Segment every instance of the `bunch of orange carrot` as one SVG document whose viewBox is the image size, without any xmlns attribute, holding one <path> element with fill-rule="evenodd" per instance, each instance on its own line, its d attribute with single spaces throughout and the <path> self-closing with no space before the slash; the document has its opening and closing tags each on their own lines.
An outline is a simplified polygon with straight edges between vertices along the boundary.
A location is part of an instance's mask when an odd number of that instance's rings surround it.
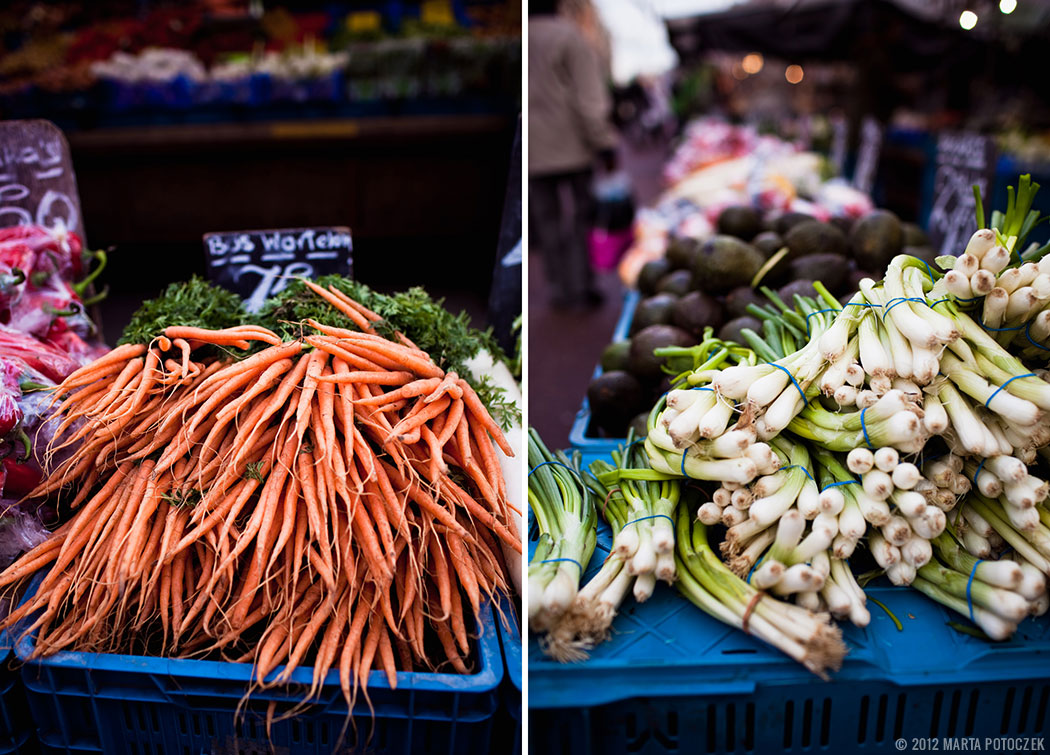
<svg viewBox="0 0 1050 755">
<path fill-rule="evenodd" d="M 49 454 L 76 449 L 53 469 L 31 496 L 56 496 L 69 518 L 50 538 L 0 574 L 0 590 L 24 589 L 36 572 L 47 572 L 33 594 L 3 622 L 35 633 L 38 656 L 65 650 L 160 654 L 176 657 L 221 657 L 255 664 L 255 681 L 261 688 L 284 682 L 296 667 L 313 665 L 313 696 L 331 669 L 338 669 L 344 695 L 351 708 L 371 669 L 381 669 L 396 685 L 396 670 L 470 670 L 471 622 L 487 600 L 509 590 L 501 543 L 522 551 L 496 454 L 513 452 L 467 381 L 444 371 L 402 334 L 396 343 L 374 333 L 377 316 L 337 290 L 308 286 L 358 325 L 355 331 L 307 320 L 302 338 L 288 343 L 260 325 L 215 331 L 172 326 L 150 344 L 124 345 L 74 373 L 56 389 L 55 433 Z M 242 360 L 199 356 L 249 348 L 260 341 L 266 348 Z"/>
</svg>

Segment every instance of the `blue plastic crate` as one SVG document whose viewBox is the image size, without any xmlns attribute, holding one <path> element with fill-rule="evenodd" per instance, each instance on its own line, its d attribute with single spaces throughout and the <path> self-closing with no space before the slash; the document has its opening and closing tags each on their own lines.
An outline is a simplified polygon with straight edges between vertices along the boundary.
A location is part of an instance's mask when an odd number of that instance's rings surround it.
<svg viewBox="0 0 1050 755">
<path fill-rule="evenodd" d="M 0 634 L 0 755 L 24 751 L 32 746 L 33 734 L 33 720 L 29 713 L 24 687 L 17 671 L 12 666 L 14 659 L 11 642 L 6 632 Z"/>
<path fill-rule="evenodd" d="M 507 736 L 503 737 L 502 747 L 494 749 L 495 752 L 521 753 L 522 703 L 522 646 L 520 624 L 512 623 L 509 627 L 500 621 L 500 638 L 505 664 L 505 676 L 503 688 L 503 709 L 506 714 L 504 723 L 508 727 Z"/>
<path fill-rule="evenodd" d="M 606 457 L 619 446 L 625 442 L 625 438 L 600 438 L 593 434 L 591 426 L 591 413 L 586 396 L 570 430 L 569 440 L 572 448 L 581 451 L 586 464 L 598 458 Z M 635 310 L 641 298 L 640 291 L 631 288 L 625 293 L 623 307 L 612 336 L 612 341 L 627 339 Z M 599 364 L 595 369 L 593 378 L 603 374 Z"/>
<path fill-rule="evenodd" d="M 613 625 L 612 639 L 596 648 L 584 663 L 563 665 L 547 659 L 532 636 L 528 644 L 530 752 L 540 755 L 602 755 L 746 752 L 893 752 L 900 737 L 981 737 L 1046 734 L 1050 729 L 1050 615 L 1025 621 L 1012 641 L 992 644 L 955 631 L 946 622 L 961 620 L 911 588 L 875 587 L 867 593 L 886 605 L 904 624 L 901 632 L 883 610 L 869 602 L 873 621 L 863 629 L 840 623 L 850 652 L 842 669 L 825 682 L 767 645 L 709 617 L 673 589 L 661 584 L 648 602 L 639 605 L 629 597 Z M 602 524 L 598 544 L 585 576 L 589 579 L 608 555 L 611 532 Z"/>
<path fill-rule="evenodd" d="M 126 755 L 270 753 L 325 755 L 333 752 L 346 720 L 347 708 L 340 689 L 338 671 L 329 672 L 317 702 L 294 717 L 273 724 L 270 739 L 266 732 L 266 710 L 273 701 L 277 716 L 295 706 L 311 683 L 311 668 L 294 670 L 289 688 L 253 692 L 239 717 L 234 714 L 251 680 L 251 664 L 103 654 L 63 652 L 44 659 L 26 660 L 34 647 L 33 637 L 18 640 L 14 651 L 23 663 L 22 676 L 43 751 Z M 361 697 L 341 752 L 351 752 L 357 731 L 356 750 L 403 755 L 419 753 L 487 753 L 504 673 L 496 623 L 490 608 L 485 608 L 473 655 L 477 669 L 472 675 L 398 672 L 396 690 L 390 687 L 383 672 L 371 672 L 368 688 L 372 711 Z"/>
</svg>

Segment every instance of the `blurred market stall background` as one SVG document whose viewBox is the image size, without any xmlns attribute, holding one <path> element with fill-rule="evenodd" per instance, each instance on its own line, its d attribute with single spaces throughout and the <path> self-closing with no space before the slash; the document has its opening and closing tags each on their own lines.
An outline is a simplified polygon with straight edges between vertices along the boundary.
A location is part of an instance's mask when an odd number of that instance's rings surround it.
<svg viewBox="0 0 1050 755">
<path fill-rule="evenodd" d="M 931 1 L 907 0 L 590 0 L 601 31 L 589 34 L 596 59 L 602 61 L 610 98 L 607 116 L 620 134 L 615 162 L 594 154 L 594 201 L 587 252 L 595 271 L 595 286 L 604 296 L 570 307 L 552 307 L 549 280 L 534 243 L 530 258 L 530 421 L 556 447 L 569 439 L 615 437 L 580 411 L 580 402 L 624 307 L 623 293 L 633 289 L 644 262 L 662 258 L 676 240 L 707 239 L 719 229 L 719 215 L 727 206 L 750 205 L 762 214 L 761 231 L 775 231 L 777 218 L 797 212 L 838 224 L 847 236 L 855 219 L 879 207 L 892 212 L 900 222 L 904 243 L 931 256 L 956 243 L 961 223 L 973 221 L 972 183 L 982 183 L 985 208 L 1006 206 L 1007 185 L 1024 171 L 1045 184 L 1050 162 L 1050 114 L 1037 53 L 1046 43 L 1050 4 L 1036 0 Z M 561 14 L 580 26 L 582 2 L 563 2 Z M 730 308 L 722 302 L 714 326 L 731 318 Z M 624 219 L 623 208 L 634 206 L 633 222 Z M 533 213 L 531 225 L 544 222 Z"/>
<path fill-rule="evenodd" d="M 343 225 L 353 229 L 355 275 L 378 288 L 401 289 L 421 282 L 484 325 L 521 97 L 521 4 L 473 0 L 274 3 L 243 0 L 180 2 L 93 0 L 89 2 L 11 2 L 0 7 L 0 117 L 43 118 L 56 122 L 68 136 L 83 206 L 83 226 L 90 246 L 115 248 L 106 281 L 111 291 L 102 313 L 107 334 L 118 334 L 139 301 L 158 292 L 166 283 L 204 272 L 202 233 L 243 229 Z"/>
</svg>

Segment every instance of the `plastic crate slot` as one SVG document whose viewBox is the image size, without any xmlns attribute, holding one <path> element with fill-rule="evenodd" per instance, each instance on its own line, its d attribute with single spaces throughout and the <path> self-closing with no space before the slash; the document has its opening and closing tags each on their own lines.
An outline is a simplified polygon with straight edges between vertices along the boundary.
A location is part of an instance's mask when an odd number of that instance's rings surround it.
<svg viewBox="0 0 1050 755">
<path fill-rule="evenodd" d="M 1025 731 L 1028 718 L 1029 710 L 1031 703 L 1033 690 L 1031 686 L 1026 686 L 1023 691 L 1016 732 L 1019 733 Z"/>
<path fill-rule="evenodd" d="M 215 737 L 217 734 L 217 728 L 215 714 L 208 714 L 204 716 L 204 720 L 206 735 L 210 737 Z"/>
<path fill-rule="evenodd" d="M 736 649 L 724 649 L 720 652 L 724 655 L 732 655 L 751 654 L 755 654 L 757 650 L 750 648 L 738 648 Z"/>
<path fill-rule="evenodd" d="M 1000 734 L 1007 734 L 1009 731 L 1012 710 L 1015 693 L 1015 688 L 1011 686 L 1007 690 L 1003 706 L 1003 711 L 1000 728 Z"/>
<path fill-rule="evenodd" d="M 755 704 L 752 702 L 747 702 L 745 709 L 745 727 L 743 740 L 743 744 L 746 751 L 751 752 L 754 750 L 755 735 Z"/>
<path fill-rule="evenodd" d="M 876 721 L 875 734 L 875 739 L 878 743 L 884 741 L 886 733 L 886 724 L 888 701 L 888 697 L 885 693 L 879 696 Z"/>
<path fill-rule="evenodd" d="M 939 690 L 934 695 L 933 707 L 931 715 L 931 723 L 929 736 L 933 737 L 937 735 L 939 730 L 939 722 L 941 710 L 943 702 L 943 691 Z"/>
<path fill-rule="evenodd" d="M 291 735 L 291 742 L 297 744 L 302 742 L 302 728 L 299 720 L 294 718 L 290 721 Z"/>
<path fill-rule="evenodd" d="M 965 723 L 965 735 L 969 736 L 973 734 L 977 719 L 977 706 L 979 698 L 979 690 L 976 688 L 970 692 L 970 700 Z"/>
<path fill-rule="evenodd" d="M 957 689 L 952 693 L 951 704 L 949 711 L 949 716 L 947 734 L 950 737 L 955 735 L 958 722 L 959 711 L 961 699 L 961 690 Z"/>
<path fill-rule="evenodd" d="M 157 733 L 161 733 L 161 726 L 158 715 L 158 709 L 152 705 L 149 709 L 149 715 L 152 725 L 153 732 Z"/>
<path fill-rule="evenodd" d="M 861 698 L 860 711 L 858 718 L 858 744 L 864 744 L 867 740 L 867 727 L 870 704 L 870 700 L 869 696 L 865 695 Z"/>
<path fill-rule="evenodd" d="M 178 733 L 184 735 L 188 733 L 188 724 L 186 714 L 180 711 L 175 715 L 175 721 Z"/>
<path fill-rule="evenodd" d="M 637 718 L 635 714 L 630 713 L 625 716 L 624 722 L 626 737 L 628 741 L 627 750 L 631 752 L 636 752 L 640 750 L 643 743 L 638 741 Z"/>
<path fill-rule="evenodd" d="M 903 732 L 905 712 L 906 710 L 906 694 L 903 693 L 898 696 L 896 714 L 894 723 L 893 738 L 895 740 L 899 739 Z"/>
<path fill-rule="evenodd" d="M 813 703 L 812 699 L 806 699 L 803 704 L 803 710 L 801 738 L 800 743 L 803 748 L 808 748 L 811 742 L 813 711 Z"/>
<path fill-rule="evenodd" d="M 127 731 L 135 731 L 135 724 L 133 720 L 132 707 L 127 701 L 121 703 L 121 711 L 123 715 L 125 727 Z"/>
<path fill-rule="evenodd" d="M 707 752 L 712 753 L 716 752 L 717 721 L 716 714 L 716 706 L 710 703 L 707 707 L 706 731 L 707 735 Z"/>
<path fill-rule="evenodd" d="M 832 703 L 832 698 L 825 698 L 823 702 L 820 738 L 820 746 L 825 748 L 829 744 Z"/>
<path fill-rule="evenodd" d="M 726 751 L 732 751 L 736 749 L 736 706 L 731 704 L 726 706 L 725 714 L 726 720 Z"/>
<path fill-rule="evenodd" d="M 791 699 L 785 702 L 784 717 L 783 745 L 784 749 L 791 749 L 793 738 L 793 729 L 794 703 Z"/>
<path fill-rule="evenodd" d="M 1048 700 L 1050 697 L 1050 686 L 1044 686 L 1041 693 L 1036 714 L 1033 720 L 1032 732 L 1036 733 L 1045 730 L 1043 723 L 1046 719 Z"/>
<path fill-rule="evenodd" d="M 193 714 L 191 718 L 193 725 L 193 734 L 196 736 L 201 736 L 202 732 L 202 728 L 201 723 L 202 716 L 199 714 Z"/>
</svg>

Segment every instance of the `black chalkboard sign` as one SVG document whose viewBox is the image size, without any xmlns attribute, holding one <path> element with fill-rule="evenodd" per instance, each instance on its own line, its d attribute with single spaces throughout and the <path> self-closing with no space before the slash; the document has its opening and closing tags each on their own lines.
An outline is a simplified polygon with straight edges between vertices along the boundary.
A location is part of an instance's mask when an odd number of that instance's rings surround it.
<svg viewBox="0 0 1050 755">
<path fill-rule="evenodd" d="M 63 134 L 53 123 L 43 120 L 17 120 L 0 122 L 0 227 L 35 224 L 51 228 L 61 227 L 76 231 L 83 237 L 80 204 L 76 181 L 71 162 L 68 144 Z"/>
<path fill-rule="evenodd" d="M 834 115 L 830 120 L 832 132 L 832 137 L 829 158 L 836 175 L 843 175 L 846 167 L 846 160 L 848 148 L 848 125 L 844 117 Z"/>
<path fill-rule="evenodd" d="M 974 184 L 979 187 L 983 198 L 987 201 L 994 182 L 996 166 L 996 147 L 992 138 L 978 134 L 962 132 L 945 132 L 938 137 L 935 174 L 931 210 L 928 222 L 928 235 L 934 248 L 941 254 L 960 254 L 971 234 L 976 230 Z"/>
<path fill-rule="evenodd" d="M 497 256 L 489 298 L 488 321 L 501 347 L 508 354 L 514 354 L 516 337 L 512 330 L 513 322 L 522 312 L 522 270 L 523 264 L 522 241 L 522 209 L 521 182 L 522 176 L 521 121 L 519 116 L 518 126 L 512 152 L 500 232 L 497 244 Z"/>
<path fill-rule="evenodd" d="M 865 194 L 870 196 L 873 190 L 877 174 L 883 134 L 882 128 L 874 118 L 868 116 L 863 119 L 861 127 L 860 142 L 853 177 L 853 186 Z"/>
<path fill-rule="evenodd" d="M 242 296 L 249 311 L 258 311 L 265 299 L 279 292 L 295 277 L 313 278 L 329 274 L 352 275 L 352 241 L 349 227 L 323 227 L 241 231 L 204 234 L 208 276 L 214 282 Z"/>
</svg>

